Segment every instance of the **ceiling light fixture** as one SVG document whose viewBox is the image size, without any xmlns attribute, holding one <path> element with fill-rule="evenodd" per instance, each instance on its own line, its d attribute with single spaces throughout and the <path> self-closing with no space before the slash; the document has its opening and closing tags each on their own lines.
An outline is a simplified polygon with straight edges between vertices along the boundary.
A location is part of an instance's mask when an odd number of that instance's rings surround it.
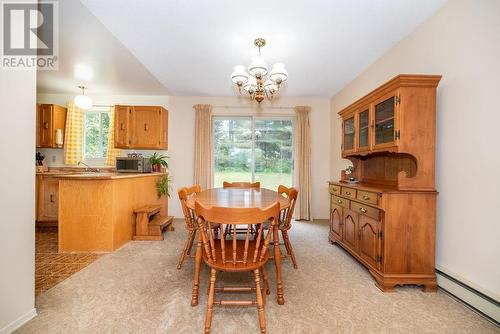
<svg viewBox="0 0 500 334">
<path fill-rule="evenodd" d="M 91 108 L 93 106 L 91 98 L 89 96 L 85 95 L 85 91 L 86 87 L 84 86 L 77 86 L 82 90 L 82 94 L 75 97 L 74 100 L 75 105 L 79 108 L 83 110 L 87 110 Z"/>
<path fill-rule="evenodd" d="M 252 100 L 256 100 L 260 104 L 266 96 L 270 101 L 279 92 L 282 85 L 288 78 L 288 74 L 284 64 L 280 63 L 274 64 L 272 69 L 270 72 L 261 54 L 261 48 L 266 45 L 265 39 L 261 38 L 255 39 L 254 44 L 258 49 L 258 56 L 254 58 L 248 68 L 248 74 L 243 65 L 239 65 L 235 66 L 231 78 L 232 82 L 236 84 L 241 95 L 248 94 Z M 267 78 L 264 82 L 264 80 L 267 75 Z"/>
</svg>

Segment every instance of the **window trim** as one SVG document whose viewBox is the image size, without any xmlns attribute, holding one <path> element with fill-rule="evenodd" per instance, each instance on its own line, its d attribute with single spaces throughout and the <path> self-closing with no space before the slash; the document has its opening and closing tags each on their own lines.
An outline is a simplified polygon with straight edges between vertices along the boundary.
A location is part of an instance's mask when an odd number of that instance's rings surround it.
<svg viewBox="0 0 500 334">
<path fill-rule="evenodd" d="M 292 115 L 288 114 L 280 115 L 272 114 L 274 115 L 268 115 L 230 114 L 217 114 L 212 116 L 211 122 L 212 128 L 212 136 L 213 140 L 212 147 L 212 155 L 211 159 L 212 171 L 211 175 L 212 181 L 212 187 L 214 187 L 215 177 L 215 160 L 214 156 L 215 152 L 215 131 L 214 122 L 217 120 L 251 120 L 252 144 L 252 161 L 251 182 L 255 182 L 255 120 L 290 120 L 292 123 L 292 158 L 291 156 L 292 164 L 291 172 L 292 180 L 292 188 L 295 183 L 295 153 L 296 155 L 295 134 L 296 126 L 295 122 L 296 118 Z"/>
<path fill-rule="evenodd" d="M 107 113 L 111 118 L 111 111 L 107 108 L 95 107 L 88 110 L 84 111 L 84 118 L 82 124 L 82 151 L 83 155 L 82 158 L 83 162 L 93 166 L 105 166 L 107 158 L 107 155 L 103 157 L 95 158 L 85 157 L 86 140 L 85 124 L 87 114 L 99 114 L 99 127 L 100 125 L 99 132 L 102 139 L 102 114 Z M 100 146 L 103 144 L 101 139 L 100 141 Z M 102 147 L 99 148 L 102 150 Z"/>
</svg>

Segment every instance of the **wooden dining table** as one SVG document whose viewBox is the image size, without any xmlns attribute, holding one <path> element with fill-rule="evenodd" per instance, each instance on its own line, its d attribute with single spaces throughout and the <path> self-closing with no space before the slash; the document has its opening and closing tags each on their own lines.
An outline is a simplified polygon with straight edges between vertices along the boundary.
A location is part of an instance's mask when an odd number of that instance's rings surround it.
<svg viewBox="0 0 500 334">
<path fill-rule="evenodd" d="M 186 205 L 193 210 L 195 206 L 195 201 L 199 201 L 204 206 L 232 208 L 258 208 L 263 209 L 268 207 L 278 200 L 280 206 L 280 210 L 286 209 L 290 204 L 287 198 L 272 190 L 263 188 L 258 189 L 242 188 L 215 188 L 205 190 L 189 198 Z M 281 254 L 279 244 L 279 235 L 278 224 L 273 227 L 274 260 L 276 272 L 276 279 L 277 301 L 281 306 L 285 303 L 282 279 L 281 264 Z M 195 260 L 195 275 L 193 284 L 191 305 L 195 307 L 198 303 L 199 291 L 199 275 L 201 267 L 202 257 L 202 242 L 201 235 L 199 232 Z"/>
</svg>

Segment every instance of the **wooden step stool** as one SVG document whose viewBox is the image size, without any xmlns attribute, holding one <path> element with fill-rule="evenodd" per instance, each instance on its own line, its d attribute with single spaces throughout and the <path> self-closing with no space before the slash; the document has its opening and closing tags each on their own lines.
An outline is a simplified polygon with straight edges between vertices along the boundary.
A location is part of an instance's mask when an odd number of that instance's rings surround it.
<svg viewBox="0 0 500 334">
<path fill-rule="evenodd" d="M 136 215 L 136 232 L 134 236 L 133 235 L 133 240 L 150 241 L 159 241 L 164 240 L 162 233 L 163 229 L 169 227 L 170 232 L 171 231 L 175 230 L 172 224 L 173 220 L 173 216 L 163 216 L 159 214 L 161 207 L 160 205 L 151 205 L 139 208 L 134 211 Z"/>
</svg>

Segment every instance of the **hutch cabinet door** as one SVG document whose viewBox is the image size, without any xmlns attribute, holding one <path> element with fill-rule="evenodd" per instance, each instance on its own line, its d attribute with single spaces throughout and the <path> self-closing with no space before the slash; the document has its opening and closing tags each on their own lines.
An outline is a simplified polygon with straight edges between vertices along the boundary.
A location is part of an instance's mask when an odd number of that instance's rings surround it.
<svg viewBox="0 0 500 334">
<path fill-rule="evenodd" d="M 353 211 L 349 209 L 344 209 L 343 212 L 343 241 L 345 245 L 353 251 L 357 251 L 358 242 L 357 232 L 358 218 L 358 214 Z"/>
<path fill-rule="evenodd" d="M 342 133 L 343 139 L 343 144 L 342 148 L 343 154 L 347 154 L 350 153 L 355 152 L 355 120 L 354 115 L 351 116 L 343 120 L 343 129 Z"/>
<path fill-rule="evenodd" d="M 161 138 L 160 139 L 161 143 L 159 148 L 166 149 L 168 149 L 168 110 L 164 109 L 165 108 L 160 108 L 160 128 L 161 126 L 160 134 Z"/>
<path fill-rule="evenodd" d="M 134 107 L 134 117 L 135 125 L 133 145 L 137 148 L 159 148 L 161 144 L 160 128 L 161 120 L 160 108 L 156 107 Z"/>
<path fill-rule="evenodd" d="M 40 106 L 39 125 L 39 132 L 40 130 L 39 139 L 40 147 L 52 147 L 53 141 L 52 131 L 53 127 L 53 106 L 49 104 L 43 104 Z"/>
<path fill-rule="evenodd" d="M 339 206 L 335 204 L 331 203 L 330 220 L 330 235 L 335 238 L 339 240 L 342 240 L 342 227 L 343 223 L 342 218 L 342 207 Z"/>
<path fill-rule="evenodd" d="M 358 250 L 361 257 L 363 259 L 375 268 L 379 269 L 381 250 L 381 244 L 379 236 L 380 230 L 380 222 L 374 219 L 364 215 L 359 215 L 359 230 L 358 232 L 359 246 Z"/>
<path fill-rule="evenodd" d="M 371 134 L 370 125 L 370 106 L 365 107 L 360 109 L 356 116 L 357 121 L 356 128 L 358 129 L 357 138 L 357 152 L 369 151 L 371 147 L 370 134 Z"/>
<path fill-rule="evenodd" d="M 399 105 L 399 96 L 398 91 L 394 91 L 375 101 L 374 105 L 372 125 L 373 131 L 373 149 L 379 149 L 397 146 L 398 138 L 398 123 L 397 121 Z"/>
<path fill-rule="evenodd" d="M 132 107 L 127 106 L 115 105 L 115 147 L 122 148 L 126 148 L 130 146 L 131 142 L 130 136 L 131 129 L 130 122 L 132 110 Z"/>
</svg>

